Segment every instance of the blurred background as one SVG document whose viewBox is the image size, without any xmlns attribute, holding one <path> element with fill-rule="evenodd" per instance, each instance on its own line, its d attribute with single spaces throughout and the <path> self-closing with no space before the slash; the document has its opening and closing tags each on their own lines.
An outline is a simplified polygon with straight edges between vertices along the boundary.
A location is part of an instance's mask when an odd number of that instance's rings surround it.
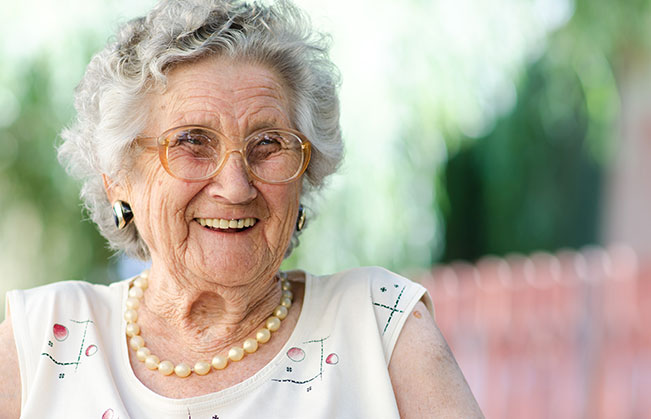
<svg viewBox="0 0 651 419">
<path fill-rule="evenodd" d="M 324 191 L 307 203 L 309 222 L 300 245 L 284 265 L 322 274 L 360 265 L 381 265 L 426 284 L 437 305 L 437 319 L 487 417 L 581 417 L 630 418 L 651 417 L 651 402 L 642 396 L 651 384 L 651 339 L 642 319 L 651 320 L 651 175 L 647 168 L 651 159 L 651 0 L 403 0 L 399 3 L 387 0 L 295 0 L 312 16 L 315 26 L 333 35 L 332 57 L 342 71 L 342 123 L 346 144 L 346 162 Z M 105 284 L 138 272 L 139 264 L 110 254 L 78 200 L 79 186 L 58 166 L 55 150 L 59 132 L 73 117 L 73 92 L 91 56 L 107 42 L 119 24 L 148 10 L 154 1 L 0 0 L 0 292 L 72 278 Z"/>
</svg>

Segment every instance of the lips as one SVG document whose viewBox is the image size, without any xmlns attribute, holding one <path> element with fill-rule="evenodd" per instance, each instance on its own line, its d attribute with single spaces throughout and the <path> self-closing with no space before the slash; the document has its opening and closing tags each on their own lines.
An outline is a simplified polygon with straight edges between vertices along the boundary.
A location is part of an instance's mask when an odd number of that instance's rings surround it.
<svg viewBox="0 0 651 419">
<path fill-rule="evenodd" d="M 248 217 L 247 218 L 235 219 L 207 218 L 198 218 L 194 219 L 202 226 L 215 230 L 231 230 L 236 229 L 240 230 L 248 228 L 253 226 L 257 223 L 257 219 Z"/>
</svg>

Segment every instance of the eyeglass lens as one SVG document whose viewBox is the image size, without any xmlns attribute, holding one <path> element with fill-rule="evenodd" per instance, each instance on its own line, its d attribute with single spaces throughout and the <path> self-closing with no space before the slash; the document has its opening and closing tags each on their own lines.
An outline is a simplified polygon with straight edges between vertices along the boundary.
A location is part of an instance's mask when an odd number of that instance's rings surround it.
<svg viewBox="0 0 651 419">
<path fill-rule="evenodd" d="M 171 132 L 168 137 L 169 141 L 167 152 L 168 168 L 175 176 L 189 180 L 206 178 L 214 174 L 221 164 L 228 151 L 227 143 L 217 133 L 199 128 L 189 128 Z M 282 131 L 268 130 L 248 138 L 244 147 L 243 156 L 250 170 L 258 177 L 263 180 L 273 182 L 281 182 L 292 178 L 302 169 L 304 155 L 301 140 L 294 134 Z"/>
</svg>

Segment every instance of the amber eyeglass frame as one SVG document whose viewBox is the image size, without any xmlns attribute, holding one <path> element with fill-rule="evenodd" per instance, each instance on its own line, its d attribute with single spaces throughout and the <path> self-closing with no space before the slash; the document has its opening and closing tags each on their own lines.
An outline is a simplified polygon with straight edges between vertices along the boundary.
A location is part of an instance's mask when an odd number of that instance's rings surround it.
<svg viewBox="0 0 651 419">
<path fill-rule="evenodd" d="M 239 153 L 246 169 L 248 175 L 253 179 L 268 184 L 285 184 L 296 180 L 302 176 L 309 164 L 311 153 L 311 143 L 303 134 L 295 130 L 290 129 L 272 128 L 263 128 L 252 133 L 245 138 L 241 147 L 231 147 L 223 154 L 214 171 L 208 175 L 194 179 L 189 179 L 178 176 L 170 169 L 168 162 L 168 153 L 170 141 L 169 137 L 175 132 L 183 130 L 198 129 L 204 130 L 214 134 L 216 137 L 227 140 L 227 144 L 234 142 L 218 131 L 208 127 L 200 125 L 184 125 L 182 126 L 174 127 L 165 131 L 157 137 L 138 137 L 133 141 L 140 146 L 146 148 L 157 148 L 160 162 L 168 174 L 177 179 L 189 182 L 200 182 L 217 176 L 221 171 L 232 153 Z M 301 148 L 303 155 L 303 161 L 301 166 L 297 172 L 291 177 L 285 180 L 279 181 L 271 181 L 261 178 L 253 172 L 246 157 L 247 146 L 251 143 L 250 139 L 262 133 L 268 131 L 290 134 L 298 138 L 301 144 Z"/>
</svg>

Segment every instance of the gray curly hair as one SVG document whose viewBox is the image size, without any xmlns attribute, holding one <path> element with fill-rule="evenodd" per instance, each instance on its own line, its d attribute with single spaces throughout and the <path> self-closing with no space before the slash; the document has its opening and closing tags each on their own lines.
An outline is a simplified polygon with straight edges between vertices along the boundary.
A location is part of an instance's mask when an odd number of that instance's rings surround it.
<svg viewBox="0 0 651 419">
<path fill-rule="evenodd" d="M 59 159 L 70 175 L 82 180 L 81 197 L 87 210 L 112 249 L 125 252 L 129 256 L 145 260 L 150 258 L 149 251 L 133 223 L 122 230 L 115 228 L 111 206 L 104 189 L 101 173 L 119 181 L 121 171 L 129 168 L 133 160 L 131 143 L 143 130 L 147 121 L 141 110 L 148 92 L 165 90 L 166 74 L 173 66 L 209 56 L 222 56 L 266 65 L 280 76 L 288 87 L 292 105 L 292 123 L 311 140 L 313 147 L 312 158 L 303 180 L 303 198 L 323 186 L 325 178 L 336 170 L 342 160 L 343 146 L 339 121 L 339 103 L 338 98 L 339 72 L 329 58 L 329 38 L 313 30 L 308 18 L 287 0 L 281 0 L 269 6 L 235 0 L 163 0 L 147 16 L 134 19 L 124 24 L 118 32 L 115 40 L 93 57 L 76 91 L 75 104 L 77 115 L 71 126 L 61 132 L 63 141 L 58 150 Z M 285 256 L 298 244 L 298 232 L 295 232 Z"/>
</svg>

